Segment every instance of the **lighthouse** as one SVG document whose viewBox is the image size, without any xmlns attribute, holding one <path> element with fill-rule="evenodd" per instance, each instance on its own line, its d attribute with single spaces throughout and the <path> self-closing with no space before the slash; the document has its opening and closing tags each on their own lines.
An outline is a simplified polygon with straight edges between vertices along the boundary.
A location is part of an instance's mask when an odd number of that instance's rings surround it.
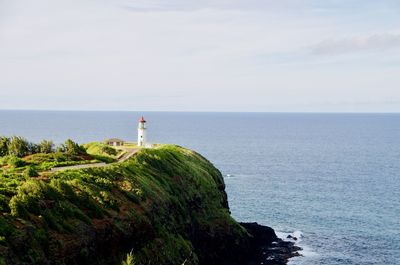
<svg viewBox="0 0 400 265">
<path fill-rule="evenodd" d="M 145 146 L 146 144 L 147 139 L 146 134 L 146 122 L 143 115 L 139 121 L 138 128 L 138 146 Z"/>
</svg>

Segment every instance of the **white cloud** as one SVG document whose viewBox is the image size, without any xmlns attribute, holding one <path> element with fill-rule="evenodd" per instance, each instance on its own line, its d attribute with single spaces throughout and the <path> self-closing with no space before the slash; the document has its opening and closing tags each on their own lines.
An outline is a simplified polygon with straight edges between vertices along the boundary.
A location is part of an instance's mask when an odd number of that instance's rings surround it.
<svg viewBox="0 0 400 265">
<path fill-rule="evenodd" d="M 134 11 L 189 11 L 204 9 L 231 10 L 268 10 L 285 9 L 298 10 L 303 7 L 308 6 L 315 1 L 309 0 L 282 0 L 278 1 L 274 0 L 201 0 L 197 1 L 177 0 L 166 1 L 162 0 L 124 0 L 120 2 L 120 6 L 128 8 Z"/>
<path fill-rule="evenodd" d="M 400 34 L 376 34 L 368 36 L 358 37 L 354 37 L 341 39 L 337 39 L 325 40 L 312 47 L 312 52 L 315 54 L 336 54 L 356 52 L 384 50 L 396 48 L 400 48 Z"/>
</svg>

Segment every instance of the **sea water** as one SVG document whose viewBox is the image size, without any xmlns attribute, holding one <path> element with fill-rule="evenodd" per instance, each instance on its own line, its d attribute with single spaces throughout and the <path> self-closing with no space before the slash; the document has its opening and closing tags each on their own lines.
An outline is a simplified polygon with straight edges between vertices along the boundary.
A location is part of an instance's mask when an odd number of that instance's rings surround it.
<svg viewBox="0 0 400 265">
<path fill-rule="evenodd" d="M 291 234 L 297 237 L 304 257 L 293 258 L 289 264 L 325 264 L 330 265 L 359 264 L 400 265 L 400 114 L 295 114 L 273 113 L 231 113 L 83 112 L 19 111 L 0 111 L 0 135 L 21 135 L 33 141 L 52 139 L 58 143 L 70 138 L 81 143 L 115 137 L 134 142 L 137 134 L 137 119 L 143 114 L 148 122 L 148 137 L 151 142 L 174 143 L 196 150 L 205 156 L 221 170 L 224 176 L 232 215 L 239 221 L 254 221 L 271 226 L 283 237 Z"/>
</svg>

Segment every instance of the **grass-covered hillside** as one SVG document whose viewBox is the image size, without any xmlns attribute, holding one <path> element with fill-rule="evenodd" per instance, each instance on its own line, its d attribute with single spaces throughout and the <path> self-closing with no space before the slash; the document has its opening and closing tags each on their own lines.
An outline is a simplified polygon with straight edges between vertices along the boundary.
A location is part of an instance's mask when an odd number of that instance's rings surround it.
<svg viewBox="0 0 400 265">
<path fill-rule="evenodd" d="M 223 180 L 219 171 L 208 161 L 197 153 L 177 146 L 166 145 L 152 149 L 142 149 L 124 163 L 114 163 L 104 167 L 62 171 L 38 177 L 21 174 L 11 174 L 3 173 L 0 180 L 0 264 L 121 264 L 127 253 L 132 253 L 129 258 L 131 264 L 232 264 L 239 261 L 240 254 L 248 245 L 248 233 L 230 217 Z M 87 150 L 101 146 L 86 146 Z"/>
</svg>

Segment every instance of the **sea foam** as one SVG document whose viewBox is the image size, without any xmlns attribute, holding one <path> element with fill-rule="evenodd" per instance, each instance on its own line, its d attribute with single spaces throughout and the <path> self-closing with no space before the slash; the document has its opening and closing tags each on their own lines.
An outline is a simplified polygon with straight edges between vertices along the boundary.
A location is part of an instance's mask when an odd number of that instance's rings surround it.
<svg viewBox="0 0 400 265">
<path fill-rule="evenodd" d="M 313 257 L 318 256 L 318 253 L 313 250 L 313 249 L 306 245 L 301 243 L 303 240 L 304 236 L 302 231 L 298 230 L 297 230 L 293 232 L 288 232 L 276 231 L 276 235 L 283 240 L 293 242 L 298 246 L 302 248 L 302 250 L 298 252 L 304 257 Z M 294 240 L 295 237 L 298 240 Z M 292 259 L 298 259 L 296 257 Z M 292 236 L 290 237 L 288 239 L 288 236 Z"/>
</svg>

